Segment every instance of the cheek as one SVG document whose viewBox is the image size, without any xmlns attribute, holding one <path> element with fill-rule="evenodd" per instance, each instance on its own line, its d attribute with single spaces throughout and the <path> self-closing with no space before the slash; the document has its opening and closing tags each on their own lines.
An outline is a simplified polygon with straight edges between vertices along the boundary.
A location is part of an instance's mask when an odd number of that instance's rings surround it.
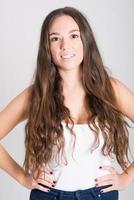
<svg viewBox="0 0 134 200">
<path fill-rule="evenodd" d="M 54 47 L 54 46 L 50 48 L 52 60 L 55 64 L 58 64 L 59 62 L 60 56 L 59 58 L 59 53 L 56 47 Z"/>
<path fill-rule="evenodd" d="M 54 61 L 56 56 L 54 55 L 56 55 L 55 48 L 53 47 L 50 48 L 52 58 Z"/>
<path fill-rule="evenodd" d="M 79 56 L 82 57 L 83 57 L 83 44 L 80 44 L 78 48 Z"/>
</svg>

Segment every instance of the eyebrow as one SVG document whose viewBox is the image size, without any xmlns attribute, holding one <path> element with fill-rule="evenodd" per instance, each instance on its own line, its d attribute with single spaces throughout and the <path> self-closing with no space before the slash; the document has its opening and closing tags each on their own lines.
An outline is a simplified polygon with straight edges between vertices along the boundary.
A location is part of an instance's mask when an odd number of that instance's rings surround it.
<svg viewBox="0 0 134 200">
<path fill-rule="evenodd" d="M 49 34 L 49 36 L 54 35 L 59 35 L 61 34 L 57 32 L 53 32 Z M 80 32 L 80 30 L 76 29 L 72 29 L 74 30 L 69 31 L 69 33 L 76 32 L 76 31 Z"/>
</svg>

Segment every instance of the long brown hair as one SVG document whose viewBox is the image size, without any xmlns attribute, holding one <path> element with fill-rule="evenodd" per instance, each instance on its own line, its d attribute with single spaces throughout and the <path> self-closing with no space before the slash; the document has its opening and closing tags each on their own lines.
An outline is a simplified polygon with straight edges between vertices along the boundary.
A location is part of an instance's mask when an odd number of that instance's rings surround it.
<svg viewBox="0 0 134 200">
<path fill-rule="evenodd" d="M 129 149 L 127 124 L 122 113 L 117 108 L 114 91 L 108 74 L 104 66 L 90 26 L 84 15 L 75 8 L 67 7 L 63 8 L 57 9 L 48 14 L 43 23 L 41 32 L 39 48 L 37 60 L 37 66 L 29 100 L 28 119 L 25 129 L 26 134 L 25 141 L 26 152 L 24 164 L 26 172 L 34 169 L 48 163 L 48 162 L 52 157 L 53 147 L 55 144 L 58 148 L 58 153 L 63 150 L 64 146 L 63 127 L 61 121 L 65 120 L 68 128 L 68 122 L 70 121 L 74 124 L 68 108 L 64 104 L 64 100 L 62 84 L 62 79 L 57 69 L 57 67 L 52 61 L 49 43 L 49 29 L 53 21 L 57 16 L 68 15 L 72 17 L 79 26 L 84 52 L 84 58 L 81 66 L 82 70 L 82 82 L 86 95 L 86 104 L 90 110 L 89 121 L 89 127 L 95 132 L 95 138 L 94 147 L 98 142 L 98 127 L 95 122 L 96 117 L 104 138 L 104 143 L 102 150 L 103 155 L 115 156 L 122 169 L 126 169 L 128 158 L 128 147 Z M 72 128 L 70 133 L 74 134 Z"/>
</svg>

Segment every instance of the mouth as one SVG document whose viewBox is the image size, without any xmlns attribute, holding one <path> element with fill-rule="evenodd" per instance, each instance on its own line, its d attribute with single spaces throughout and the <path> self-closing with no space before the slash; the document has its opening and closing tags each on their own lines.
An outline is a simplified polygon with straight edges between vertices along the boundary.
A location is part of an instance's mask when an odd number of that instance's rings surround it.
<svg viewBox="0 0 134 200">
<path fill-rule="evenodd" d="M 63 55 L 60 57 L 64 60 L 69 59 L 75 56 L 75 54 L 65 54 L 67 55 Z"/>
</svg>

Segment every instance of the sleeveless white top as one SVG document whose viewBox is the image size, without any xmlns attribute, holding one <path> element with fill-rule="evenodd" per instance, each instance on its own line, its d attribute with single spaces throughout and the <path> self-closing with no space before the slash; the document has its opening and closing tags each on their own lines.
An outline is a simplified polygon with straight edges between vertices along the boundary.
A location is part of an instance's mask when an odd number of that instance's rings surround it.
<svg viewBox="0 0 134 200">
<path fill-rule="evenodd" d="M 93 187 L 95 187 L 95 183 L 94 179 L 98 177 L 103 176 L 107 174 L 109 174 L 109 172 L 105 170 L 99 169 L 99 166 L 108 165 L 112 165 L 112 159 L 108 156 L 103 156 L 101 152 L 101 146 L 102 148 L 104 142 L 100 129 L 99 130 L 99 135 L 100 143 L 98 147 L 92 152 L 90 151 L 90 147 L 92 146 L 94 139 L 94 133 L 89 127 L 87 124 L 74 124 L 73 132 L 74 131 L 75 131 L 76 139 L 75 144 L 75 148 L 73 145 L 74 140 L 74 136 L 72 135 L 64 122 L 62 122 L 63 128 L 63 132 L 65 140 L 65 144 L 64 151 L 67 162 L 66 164 L 65 159 L 60 159 L 60 163 L 58 165 L 57 162 L 57 154 L 56 147 L 55 147 L 53 152 L 54 154 L 53 158 L 49 162 L 49 166 L 52 170 L 54 174 L 54 178 L 57 182 L 55 188 L 56 189 L 58 189 L 68 191 L 73 191 L 83 189 L 87 189 Z"/>
</svg>

